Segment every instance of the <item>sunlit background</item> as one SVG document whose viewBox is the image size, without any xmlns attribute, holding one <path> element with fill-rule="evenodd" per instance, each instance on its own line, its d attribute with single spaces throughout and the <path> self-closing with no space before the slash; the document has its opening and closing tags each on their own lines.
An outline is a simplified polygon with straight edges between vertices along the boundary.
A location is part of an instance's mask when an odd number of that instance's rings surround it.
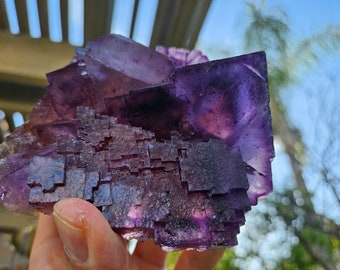
<svg viewBox="0 0 340 270">
<path fill-rule="evenodd" d="M 194 48 L 204 51 L 210 59 L 223 58 L 242 54 L 259 49 L 267 51 L 269 65 L 274 67 L 269 72 L 273 71 L 271 92 L 279 107 L 273 103 L 273 114 L 281 114 L 289 126 L 285 132 L 290 132 L 295 141 L 290 145 L 286 140 L 281 117 L 273 116 L 275 139 L 276 157 L 273 162 L 274 193 L 266 200 L 262 201 L 247 216 L 247 222 L 239 236 L 239 245 L 227 253 L 218 269 L 269 269 L 340 269 L 339 243 L 340 205 L 340 79 L 340 1 L 335 0 L 313 1 L 309 0 L 293 1 L 270 0 L 266 1 L 212 0 L 202 24 Z M 129 37 L 146 46 L 150 46 L 154 27 L 158 23 L 156 19 L 158 3 L 163 0 L 112 0 L 112 19 L 109 23 L 109 32 Z M 69 0 L 67 5 L 68 27 L 67 38 L 62 31 L 61 7 L 62 0 L 47 0 L 47 12 L 48 38 L 54 43 L 59 44 L 68 43 L 73 46 L 83 46 L 85 37 L 85 4 L 83 0 Z M 270 45 L 265 48 L 253 41 L 247 46 L 247 32 L 255 18 L 256 13 L 252 7 L 256 9 L 268 25 L 278 20 L 287 26 L 287 33 L 280 42 L 285 44 L 285 59 L 280 49 L 270 47 L 280 34 L 274 31 L 262 36 L 263 45 Z M 7 13 L 8 29 L 0 29 L 0 36 L 10 33 L 14 37 L 20 37 L 21 32 L 15 0 L 0 0 L 0 16 Z M 43 36 L 37 0 L 26 0 L 29 37 L 40 40 Z M 10 134 L 11 126 L 18 126 L 23 123 L 25 115 L 22 111 L 11 110 L 12 124 L 6 120 L 6 111 L 0 107 L 0 123 L 4 135 Z M 15 265 L 12 255 L 9 259 L 1 258 L 0 269 L 7 269 L 8 265 Z M 275 70 L 286 72 L 287 81 L 274 75 Z M 15 254 L 15 248 L 5 239 L 5 245 L 10 254 Z M 0 86 L 0 104 L 6 93 Z M 4 217 L 0 215 L 1 221 L 0 225 L 5 224 Z M 189 44 L 191 40 L 187 40 L 182 44 Z"/>
</svg>

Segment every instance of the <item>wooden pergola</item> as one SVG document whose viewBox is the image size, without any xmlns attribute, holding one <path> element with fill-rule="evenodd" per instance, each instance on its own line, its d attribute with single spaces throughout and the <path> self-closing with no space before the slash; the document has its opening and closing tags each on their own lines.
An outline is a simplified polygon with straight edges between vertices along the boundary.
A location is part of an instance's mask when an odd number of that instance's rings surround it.
<svg viewBox="0 0 340 270">
<path fill-rule="evenodd" d="M 60 0 L 60 7 L 63 41 L 56 43 L 51 41 L 49 37 L 48 23 L 47 0 L 37 0 L 41 30 L 41 38 L 32 38 L 29 33 L 26 0 L 16 0 L 15 3 L 20 30 L 19 34 L 13 35 L 9 29 L 8 15 L 6 11 L 5 0 L 0 0 L 0 108 L 8 117 L 17 110 L 25 115 L 29 113 L 35 103 L 42 94 L 47 83 L 45 74 L 58 68 L 65 66 L 73 56 L 75 47 L 68 43 L 68 0 Z M 167 46 L 173 46 L 190 48 L 194 47 L 212 0 L 159 0 L 158 4 L 150 42 L 150 47 L 160 44 Z M 115 0 L 84 0 L 84 42 L 109 33 Z M 140 0 L 135 0 L 132 16 L 132 22 L 130 28 L 130 38 L 132 37 L 136 24 L 136 18 L 140 5 Z M 11 119 L 7 118 L 8 123 L 12 126 Z"/>
</svg>

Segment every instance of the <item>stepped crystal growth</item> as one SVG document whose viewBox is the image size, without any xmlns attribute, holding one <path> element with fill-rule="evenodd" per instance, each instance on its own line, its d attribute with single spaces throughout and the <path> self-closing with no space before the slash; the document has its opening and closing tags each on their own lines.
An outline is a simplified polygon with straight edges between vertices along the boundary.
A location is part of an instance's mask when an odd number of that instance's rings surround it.
<svg viewBox="0 0 340 270">
<path fill-rule="evenodd" d="M 236 245 L 239 227 L 245 223 L 244 214 L 257 200 L 271 191 L 271 160 L 274 156 L 265 53 L 261 52 L 220 60 L 210 61 L 199 52 L 180 49 L 159 47 L 154 51 L 132 41 L 116 35 L 108 35 L 88 43 L 85 49 L 79 49 L 71 64 L 47 75 L 49 83 L 45 94 L 35 106 L 28 121 L 11 134 L 0 147 L 0 201 L 11 211 L 23 213 L 51 213 L 54 203 L 63 198 L 76 197 L 90 201 L 100 209 L 114 230 L 127 238 L 145 239 L 150 238 L 167 250 L 194 248 L 203 250 L 215 247 Z"/>
</svg>

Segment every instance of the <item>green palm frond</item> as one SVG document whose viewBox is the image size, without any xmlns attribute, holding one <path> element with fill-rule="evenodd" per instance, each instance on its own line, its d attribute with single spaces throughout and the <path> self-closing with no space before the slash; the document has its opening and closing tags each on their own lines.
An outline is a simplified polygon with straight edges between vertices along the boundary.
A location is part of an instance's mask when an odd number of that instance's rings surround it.
<svg viewBox="0 0 340 270">
<path fill-rule="evenodd" d="M 272 14 L 267 15 L 264 11 L 265 6 L 265 2 L 262 2 L 262 5 L 256 5 L 252 3 L 247 3 L 250 13 L 251 21 L 245 32 L 245 46 L 246 50 L 264 50 L 267 54 L 269 69 L 269 79 L 271 91 L 278 91 L 285 88 L 290 84 L 297 82 L 302 70 L 320 61 L 323 55 L 338 52 L 340 51 L 340 24 L 327 26 L 326 29 L 309 37 L 297 42 L 289 43 L 290 30 L 286 21 L 286 16 L 283 11 L 277 17 Z"/>
<path fill-rule="evenodd" d="M 249 49 L 253 49 L 264 50 L 269 52 L 272 51 L 276 53 L 278 52 L 283 55 L 285 55 L 287 51 L 287 40 L 289 32 L 289 28 L 285 20 L 286 15 L 282 12 L 277 16 L 271 15 L 267 15 L 262 11 L 263 6 L 259 7 L 251 3 L 247 3 L 250 13 L 252 20 L 247 29 L 245 35 L 245 48 L 249 50 Z"/>
<path fill-rule="evenodd" d="M 338 52 L 340 51 L 340 24 L 336 24 L 327 26 L 325 30 L 315 34 L 303 40 L 298 44 L 293 52 L 290 57 L 290 61 L 302 67 L 309 67 L 322 59 L 319 58 L 325 53 L 328 54 Z"/>
</svg>

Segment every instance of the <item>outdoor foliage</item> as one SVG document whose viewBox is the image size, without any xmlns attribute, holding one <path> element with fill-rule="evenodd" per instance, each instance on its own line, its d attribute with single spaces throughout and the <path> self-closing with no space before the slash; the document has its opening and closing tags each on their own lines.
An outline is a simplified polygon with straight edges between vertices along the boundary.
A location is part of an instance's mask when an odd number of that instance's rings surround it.
<svg viewBox="0 0 340 270">
<path fill-rule="evenodd" d="M 305 144 L 302 128 L 293 125 L 287 107 L 283 98 L 294 85 L 299 85 L 303 79 L 306 72 L 319 62 L 324 55 L 331 55 L 339 52 L 340 34 L 340 25 L 330 25 L 324 31 L 314 34 L 306 39 L 296 40 L 290 30 L 287 15 L 281 10 L 275 14 L 267 14 L 266 9 L 266 0 L 259 5 L 247 3 L 251 18 L 250 23 L 245 33 L 245 51 L 265 50 L 268 58 L 269 85 L 271 94 L 271 107 L 276 145 L 280 148 L 276 152 L 282 152 L 286 165 L 290 171 L 290 176 L 283 188 L 274 191 L 267 200 L 263 201 L 249 213 L 246 228 L 240 235 L 240 245 L 233 250 L 228 250 L 217 269 L 252 269 L 256 266 L 263 269 L 321 269 L 334 270 L 340 268 L 340 225 L 340 192 L 339 188 L 340 178 L 339 171 L 336 166 L 340 161 L 339 129 L 340 121 L 339 117 L 340 113 L 339 106 L 334 99 L 331 104 L 325 98 L 323 93 L 329 89 L 320 89 L 319 93 L 313 93 L 318 99 L 316 113 L 311 113 L 315 126 L 308 131 L 316 133 L 314 144 Z M 316 195 L 321 192 L 328 194 L 330 203 L 338 215 L 334 218 L 317 209 L 318 200 Z M 318 189 L 311 188 L 313 177 L 318 179 Z M 318 141 L 322 133 L 323 142 Z"/>
</svg>

